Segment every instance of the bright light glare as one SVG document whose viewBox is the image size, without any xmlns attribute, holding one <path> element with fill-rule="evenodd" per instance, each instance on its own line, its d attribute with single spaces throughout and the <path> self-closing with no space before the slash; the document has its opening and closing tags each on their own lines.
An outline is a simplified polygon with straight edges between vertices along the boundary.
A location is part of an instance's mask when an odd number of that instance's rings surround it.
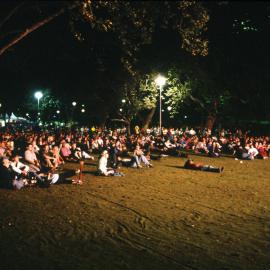
<svg viewBox="0 0 270 270">
<path fill-rule="evenodd" d="M 55 112 L 58 114 L 60 114 L 60 111 L 58 110 Z"/>
<path fill-rule="evenodd" d="M 81 109 L 81 112 L 84 113 L 85 111 L 85 109 Z"/>
<path fill-rule="evenodd" d="M 165 85 L 167 79 L 163 76 L 160 75 L 159 74 L 155 80 L 155 83 L 159 86 L 161 87 Z"/>
<path fill-rule="evenodd" d="M 127 101 L 124 99 L 122 99 L 122 103 L 125 103 Z"/>
<path fill-rule="evenodd" d="M 171 105 L 170 107 L 169 105 L 167 109 L 169 110 L 167 111 L 169 111 L 173 110 L 172 109 Z"/>
<path fill-rule="evenodd" d="M 43 97 L 43 93 L 41 91 L 37 91 L 36 93 L 35 91 L 35 95 L 34 93 L 35 98 L 39 100 L 40 99 Z"/>
<path fill-rule="evenodd" d="M 72 105 L 75 106 L 78 104 L 74 101 L 73 103 L 72 101 Z"/>
</svg>

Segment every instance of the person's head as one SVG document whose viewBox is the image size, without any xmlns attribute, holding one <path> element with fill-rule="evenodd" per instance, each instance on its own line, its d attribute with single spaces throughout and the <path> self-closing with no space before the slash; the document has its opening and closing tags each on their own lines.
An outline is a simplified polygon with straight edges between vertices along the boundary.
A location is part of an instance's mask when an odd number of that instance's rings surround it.
<svg viewBox="0 0 270 270">
<path fill-rule="evenodd" d="M 4 157 L 2 160 L 2 164 L 3 166 L 8 168 L 10 166 L 10 162 L 8 158 Z"/>
<path fill-rule="evenodd" d="M 13 160 L 11 161 L 17 162 L 15 163 L 19 162 L 20 156 L 18 154 L 14 154 L 11 159 Z"/>
<path fill-rule="evenodd" d="M 28 144 L 27 149 L 31 151 L 33 151 L 33 145 L 32 144 Z"/>
<path fill-rule="evenodd" d="M 47 144 L 43 146 L 44 153 L 45 152 L 49 152 L 49 145 Z"/>
<path fill-rule="evenodd" d="M 72 144 L 72 148 L 75 149 L 76 149 L 77 145 L 74 141 Z"/>
<path fill-rule="evenodd" d="M 108 151 L 106 150 L 104 150 L 101 154 L 102 157 L 108 158 L 109 156 Z"/>
</svg>

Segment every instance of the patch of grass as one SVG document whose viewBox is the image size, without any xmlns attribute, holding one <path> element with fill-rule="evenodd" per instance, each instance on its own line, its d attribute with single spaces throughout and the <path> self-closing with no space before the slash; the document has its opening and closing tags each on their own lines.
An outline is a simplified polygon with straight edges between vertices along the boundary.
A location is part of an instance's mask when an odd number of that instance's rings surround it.
<svg viewBox="0 0 270 270">
<path fill-rule="evenodd" d="M 269 253 L 270 243 L 270 179 L 269 160 L 237 161 L 231 158 L 213 159 L 194 155 L 193 160 L 206 164 L 225 167 L 223 174 L 187 170 L 183 169 L 184 159 L 167 157 L 159 161 L 153 161 L 154 167 L 141 169 L 120 168 L 125 177 L 98 177 L 94 175 L 95 167 L 86 164 L 84 170 L 84 182 L 83 186 L 66 184 L 52 186 L 48 189 L 30 188 L 19 191 L 0 190 L 0 254 L 1 270 L 26 269 L 202 269 L 269 269 L 270 261 Z M 69 174 L 77 168 L 79 164 L 66 164 Z"/>
</svg>

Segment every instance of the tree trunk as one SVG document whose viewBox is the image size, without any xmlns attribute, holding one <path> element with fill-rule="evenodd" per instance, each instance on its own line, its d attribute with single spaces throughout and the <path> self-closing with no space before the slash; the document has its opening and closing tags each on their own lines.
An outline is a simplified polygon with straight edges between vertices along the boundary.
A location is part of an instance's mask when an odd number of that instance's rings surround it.
<svg viewBox="0 0 270 270">
<path fill-rule="evenodd" d="M 147 129 L 149 126 L 151 122 L 153 117 L 156 110 L 156 107 L 152 108 L 143 120 L 143 129 Z"/>
<path fill-rule="evenodd" d="M 216 116 L 210 115 L 208 115 L 205 125 L 206 128 L 212 130 L 215 122 L 216 120 Z"/>
<path fill-rule="evenodd" d="M 103 115 L 103 117 L 102 115 L 100 120 L 99 124 L 100 122 L 99 127 L 103 129 L 104 129 L 106 124 L 107 119 L 107 115 Z"/>
<path fill-rule="evenodd" d="M 131 126 L 130 121 L 127 121 L 126 123 L 126 127 L 128 136 L 131 135 Z"/>
</svg>

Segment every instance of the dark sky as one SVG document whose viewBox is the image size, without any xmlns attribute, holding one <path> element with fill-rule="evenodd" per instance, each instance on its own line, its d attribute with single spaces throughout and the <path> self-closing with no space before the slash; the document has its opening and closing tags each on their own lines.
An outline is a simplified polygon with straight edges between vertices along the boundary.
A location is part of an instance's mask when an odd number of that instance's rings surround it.
<svg viewBox="0 0 270 270">
<path fill-rule="evenodd" d="M 86 45 L 75 40 L 70 31 L 68 23 L 68 15 L 64 14 L 31 34 L 0 57 L 1 100 L 8 103 L 12 98 L 12 104 L 18 105 L 24 98 L 36 89 L 50 89 L 57 95 L 65 92 L 70 99 L 84 99 L 76 93 L 77 89 L 83 87 L 91 92 L 91 85 L 96 84 L 98 71 L 102 68 L 102 64 L 97 60 L 97 56 L 104 56 L 105 61 L 111 61 L 111 67 L 117 59 L 113 52 L 107 51 L 103 54 L 102 48 L 108 48 L 108 41 L 105 36 L 93 37 L 92 43 Z M 209 8 L 210 16 L 209 29 L 207 33 L 210 43 L 209 56 L 214 55 L 217 50 L 233 63 L 232 70 L 243 75 L 241 80 L 251 72 L 254 76 L 254 85 L 269 73 L 269 43 L 270 11 L 268 2 L 248 2 L 211 1 L 203 3 Z M 25 8 L 24 12 L 18 14 L 0 30 L 1 35 L 8 30 L 19 30 L 26 25 L 31 25 L 40 15 L 32 17 L 33 10 Z M 169 49 L 171 53 L 179 48 L 177 41 L 176 33 L 163 33 L 159 38 L 159 50 Z M 56 11 L 61 3 L 44 1 L 42 9 L 45 15 Z M 4 18 L 8 11 L 19 2 L 13 2 L 1 1 L 0 6 L 0 18 Z M 26 2 L 26 7 L 31 6 L 32 2 Z M 106 70 L 102 74 L 106 77 Z M 244 86 L 246 82 L 242 81 Z"/>
</svg>

